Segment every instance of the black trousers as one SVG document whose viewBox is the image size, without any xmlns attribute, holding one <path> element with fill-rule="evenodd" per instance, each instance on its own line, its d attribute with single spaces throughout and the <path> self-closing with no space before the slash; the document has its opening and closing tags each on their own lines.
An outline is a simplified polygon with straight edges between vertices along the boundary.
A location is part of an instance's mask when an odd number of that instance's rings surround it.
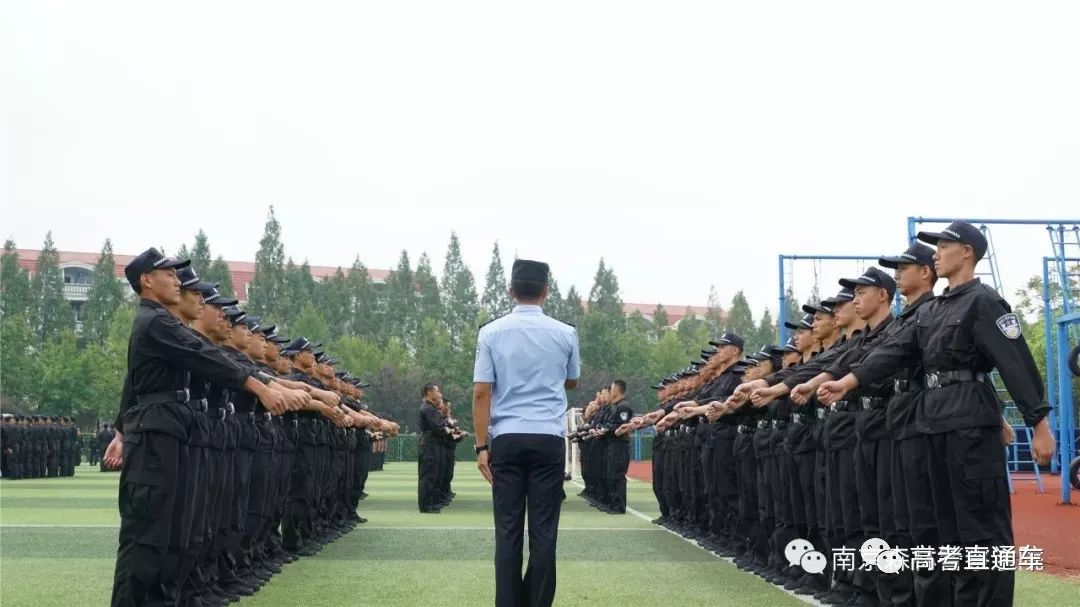
<svg viewBox="0 0 1080 607">
<path fill-rule="evenodd" d="M 556 586 L 556 547 L 559 518 L 563 499 L 564 441 L 560 436 L 540 434 L 503 434 L 492 440 L 490 462 L 493 475 L 493 498 L 496 541 L 495 556 L 496 586 L 496 605 L 505 607 L 520 606 L 550 606 L 553 602 Z M 527 511 L 529 526 L 529 561 L 523 578 L 521 569 L 524 525 Z"/>
<path fill-rule="evenodd" d="M 964 428 L 927 436 L 927 464 L 935 516 L 942 546 L 1014 546 L 1011 515 L 1011 503 L 1007 485 L 1003 446 L 999 426 Z M 953 586 L 953 605 L 1013 605 L 1015 573 L 1011 571 L 968 571 L 962 563 L 961 571 L 951 575 Z"/>
<path fill-rule="evenodd" d="M 436 437 L 429 433 L 424 433 L 421 438 L 419 447 L 418 462 L 418 506 L 420 511 L 425 511 L 434 508 L 441 497 L 440 492 L 441 487 L 440 474 L 441 449 Z"/>
<path fill-rule="evenodd" d="M 607 505 L 618 512 L 625 512 L 627 497 L 627 484 L 626 477 L 630 460 L 630 442 L 615 438 L 607 440 L 607 459 L 608 493 L 606 501 Z"/>
</svg>

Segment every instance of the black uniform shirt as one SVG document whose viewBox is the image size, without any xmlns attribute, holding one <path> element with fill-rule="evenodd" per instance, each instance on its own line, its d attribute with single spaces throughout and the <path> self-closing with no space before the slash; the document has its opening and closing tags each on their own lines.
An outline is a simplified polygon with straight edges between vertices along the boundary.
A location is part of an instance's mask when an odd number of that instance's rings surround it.
<svg viewBox="0 0 1080 607">
<path fill-rule="evenodd" d="M 862 385 L 869 385 L 888 377 L 898 369 L 922 363 L 927 373 L 955 371 L 987 372 L 996 367 L 1026 424 L 1034 426 L 1049 413 L 1049 406 L 1043 402 L 1043 386 L 1034 360 L 1020 331 L 1019 320 L 1008 305 L 999 295 L 976 278 L 953 289 L 946 289 L 942 295 L 920 307 L 912 324 L 869 354 L 853 372 Z M 917 429 L 925 433 L 940 433 L 967 427 L 995 426 L 1001 424 L 1001 409 L 994 388 L 986 381 L 961 381 L 926 391 L 916 414 Z"/>
<path fill-rule="evenodd" d="M 444 433 L 445 424 L 445 420 L 434 406 L 434 405 L 424 400 L 419 409 L 419 413 L 418 428 L 420 432 Z"/>
<path fill-rule="evenodd" d="M 119 414 L 116 421 L 116 430 L 123 432 L 123 414 L 136 405 L 138 395 L 181 390 L 187 388 L 187 376 L 189 372 L 240 391 L 251 373 L 233 362 L 217 347 L 209 346 L 198 338 L 161 304 L 143 298 L 139 304 L 128 345 L 128 370 L 122 392 Z"/>
<path fill-rule="evenodd" d="M 232 394 L 232 402 L 237 413 L 248 413 L 257 411 L 261 412 L 265 410 L 256 397 L 252 394 L 245 391 L 239 391 Z M 258 370 L 253 361 L 245 354 L 230 346 L 221 346 L 224 353 L 239 366 L 243 368 L 251 375 L 257 374 Z"/>
</svg>

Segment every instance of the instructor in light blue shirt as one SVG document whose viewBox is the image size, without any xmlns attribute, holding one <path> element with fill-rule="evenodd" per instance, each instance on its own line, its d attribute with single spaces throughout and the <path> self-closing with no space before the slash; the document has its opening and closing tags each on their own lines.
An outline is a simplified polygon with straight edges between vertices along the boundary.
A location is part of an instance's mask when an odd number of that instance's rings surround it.
<svg viewBox="0 0 1080 607">
<path fill-rule="evenodd" d="M 495 526 L 496 606 L 547 606 L 553 603 L 556 584 L 555 558 L 558 523 L 563 498 L 564 440 L 567 389 L 573 389 L 581 372 L 578 340 L 575 328 L 542 314 L 542 305 L 548 293 L 549 266 L 543 262 L 516 259 L 511 272 L 511 294 L 517 303 L 512 313 L 490 322 L 480 328 L 474 370 L 473 414 L 478 469 L 492 485 Z M 530 558 L 523 578 L 521 573 L 524 526 L 527 511 L 529 524 Z"/>
</svg>

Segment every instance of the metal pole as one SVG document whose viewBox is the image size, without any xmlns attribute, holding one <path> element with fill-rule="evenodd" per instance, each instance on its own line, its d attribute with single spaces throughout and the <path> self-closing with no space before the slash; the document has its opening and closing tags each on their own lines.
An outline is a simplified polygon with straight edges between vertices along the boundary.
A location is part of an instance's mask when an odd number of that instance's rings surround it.
<svg viewBox="0 0 1080 607">
<path fill-rule="evenodd" d="M 785 325 L 787 313 L 786 304 L 786 291 L 784 271 L 784 266 L 785 254 L 778 255 L 779 289 L 778 331 L 779 339 L 779 344 L 784 344 L 787 339 L 787 329 Z"/>
<path fill-rule="evenodd" d="M 917 232 L 916 233 L 916 228 L 917 218 L 909 216 L 907 220 L 908 228 L 908 241 L 909 245 L 915 241 Z"/>
<path fill-rule="evenodd" d="M 1067 473 L 1074 454 L 1073 407 L 1071 388 L 1071 381 L 1064 381 L 1071 373 L 1068 367 L 1068 356 L 1067 321 L 1063 318 L 1057 321 L 1058 359 L 1058 373 L 1060 378 L 1058 399 L 1060 410 L 1058 415 L 1059 423 L 1058 433 L 1059 467 L 1062 472 L 1061 481 L 1061 496 L 1063 504 L 1070 504 L 1070 480 Z"/>
<path fill-rule="evenodd" d="M 949 218 L 921 217 L 908 217 L 909 226 L 913 223 L 949 223 L 960 220 L 974 224 L 978 223 L 985 224 L 1016 225 L 1037 225 L 1060 224 L 1080 224 L 1080 219 L 1020 219 L 998 218 L 994 219 L 960 218 L 955 217 Z"/>
<path fill-rule="evenodd" d="M 1055 417 L 1054 411 L 1057 410 L 1056 369 L 1053 363 L 1055 349 L 1053 340 L 1054 332 L 1052 325 L 1052 314 L 1049 275 L 1049 264 L 1054 258 L 1043 257 L 1043 301 L 1046 372 L 1047 397 L 1051 410 L 1048 422 L 1052 430 L 1059 431 L 1060 429 L 1055 423 L 1060 424 L 1061 418 L 1060 414 Z M 1057 472 L 1058 463 L 1055 459 L 1051 464 L 1051 472 Z"/>
</svg>

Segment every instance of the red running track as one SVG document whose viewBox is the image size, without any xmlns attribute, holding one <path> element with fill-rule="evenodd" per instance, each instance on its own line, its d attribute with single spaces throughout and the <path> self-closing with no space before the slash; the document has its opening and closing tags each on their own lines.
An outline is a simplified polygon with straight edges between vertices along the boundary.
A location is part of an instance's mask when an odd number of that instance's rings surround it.
<svg viewBox="0 0 1080 607">
<path fill-rule="evenodd" d="M 1066 576 L 1080 576 L 1080 519 L 1080 505 L 1073 504 L 1063 505 L 1060 501 L 1061 476 L 1044 474 L 1042 478 L 1045 492 L 1039 495 L 1033 475 L 1014 475 L 1013 484 L 1016 492 L 1012 496 L 1013 522 L 1016 545 L 1030 545 L 1044 549 L 1045 572 Z M 631 462 L 628 476 L 634 479 L 652 483 L 651 461 Z"/>
</svg>

